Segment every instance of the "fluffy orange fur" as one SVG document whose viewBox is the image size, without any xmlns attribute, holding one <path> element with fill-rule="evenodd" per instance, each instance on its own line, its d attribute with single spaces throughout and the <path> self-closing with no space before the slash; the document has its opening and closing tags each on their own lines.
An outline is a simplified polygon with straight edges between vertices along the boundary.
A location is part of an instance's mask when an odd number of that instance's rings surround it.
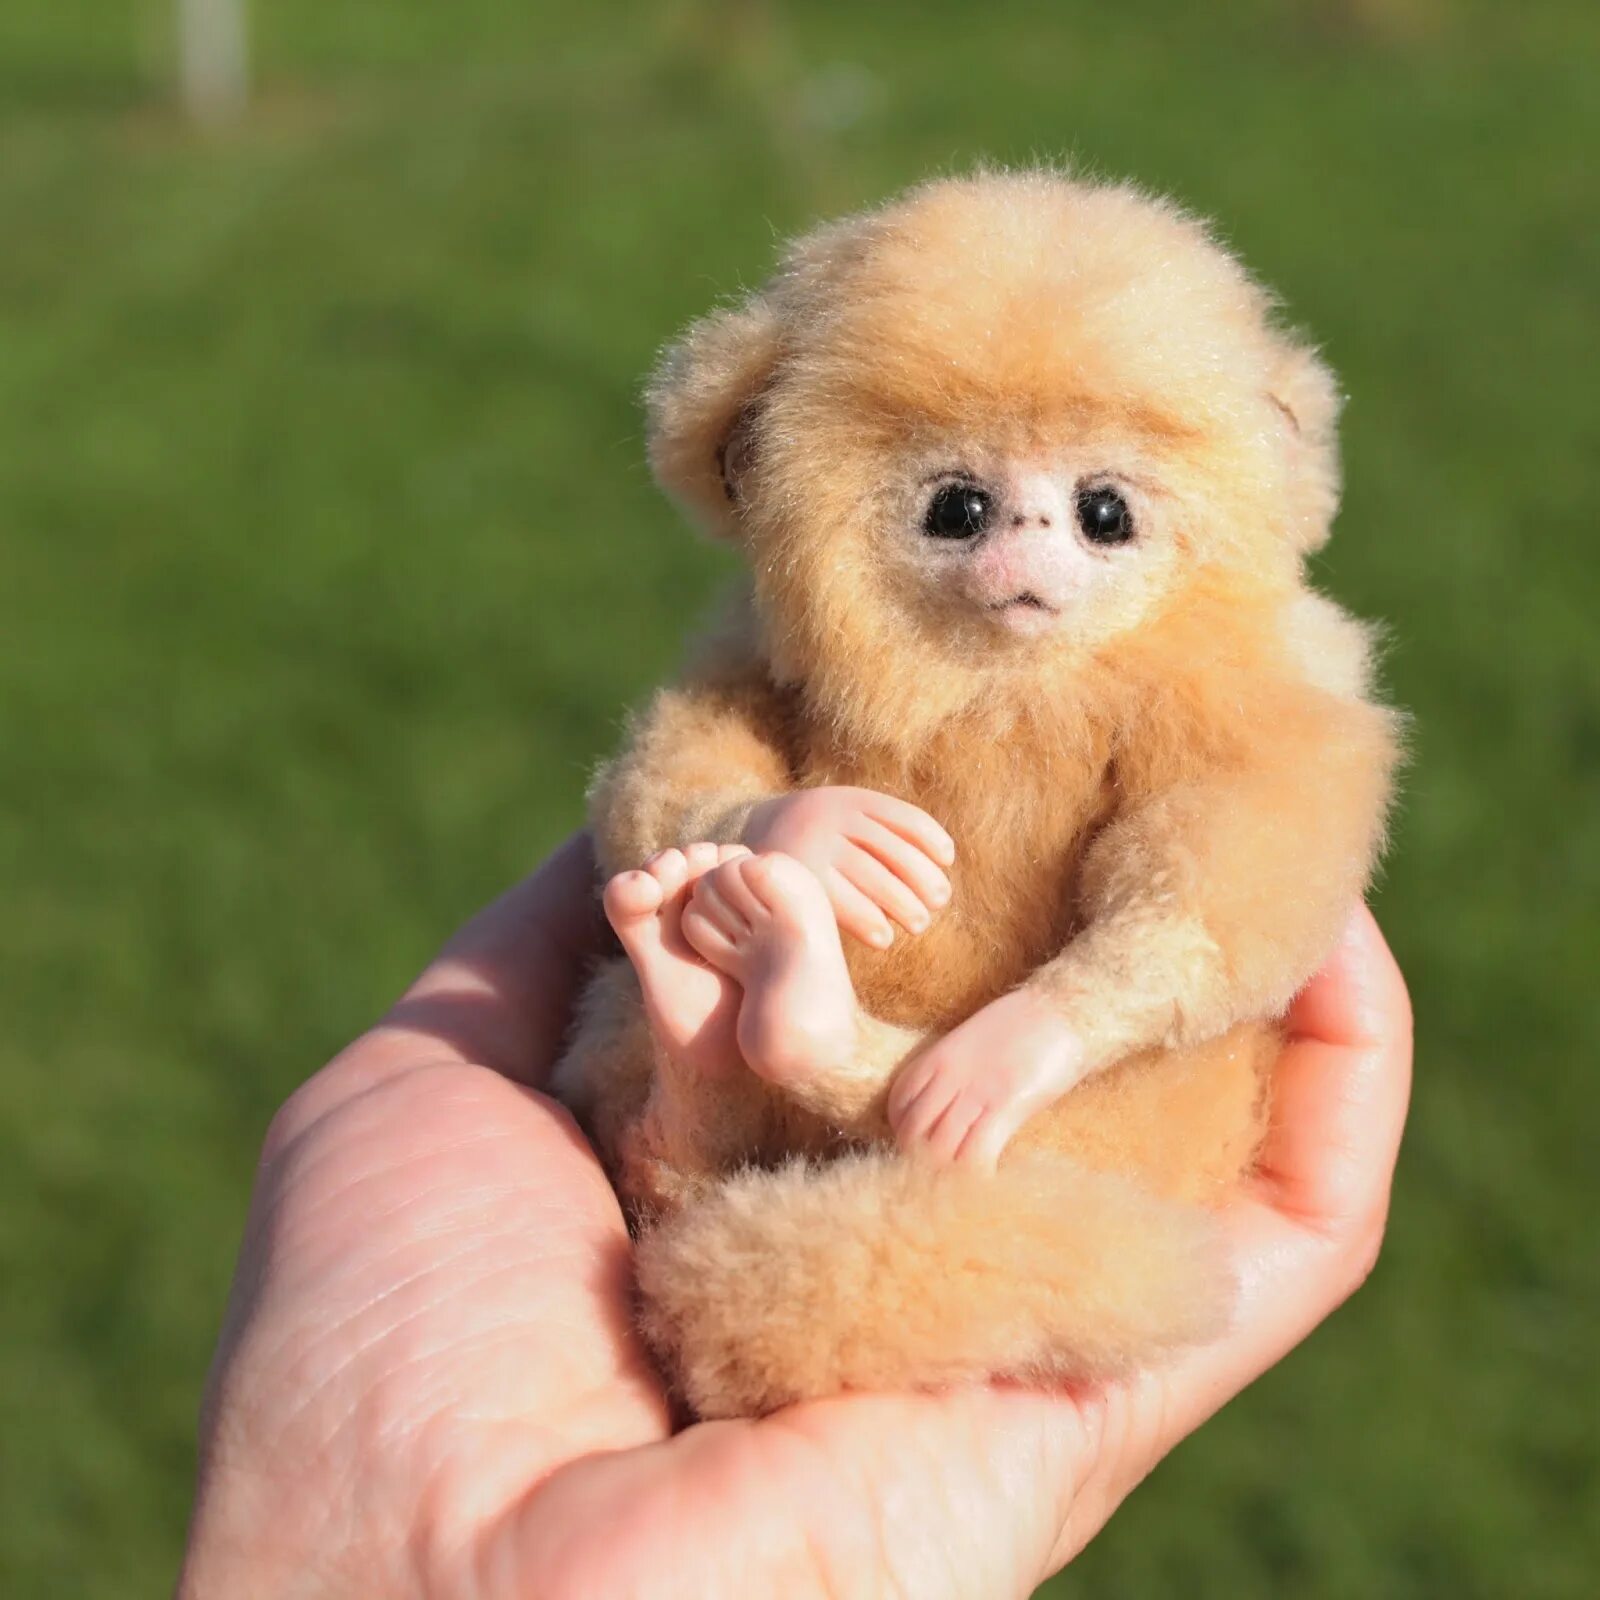
<svg viewBox="0 0 1600 1600">
<path fill-rule="evenodd" d="M 681 682 L 656 694 L 593 789 L 591 821 L 607 873 L 701 838 L 735 843 L 755 803 L 809 785 L 854 785 L 899 795 L 939 818 L 959 846 L 953 900 L 921 938 L 849 953 L 861 1014 L 860 1051 L 850 1070 L 779 1092 L 758 1081 L 698 1083 L 653 1047 L 626 962 L 599 974 L 558 1080 L 644 1223 L 638 1257 L 646 1327 L 695 1410 L 709 1416 L 755 1411 L 844 1388 L 933 1383 L 993 1373 L 1105 1376 L 1217 1331 L 1227 1311 L 1227 1276 L 1208 1213 L 1249 1168 L 1263 1122 L 1276 1019 L 1331 946 L 1377 855 L 1396 751 L 1395 718 L 1370 698 L 1366 630 L 1305 585 L 1302 559 L 1325 540 L 1338 497 L 1333 380 L 1314 354 L 1276 325 L 1271 300 L 1195 220 L 1139 193 L 1038 171 L 937 182 L 799 240 L 762 291 L 699 322 L 667 355 L 650 389 L 651 460 L 660 481 L 712 534 L 738 543 L 751 574 Z M 1145 484 L 1157 537 L 1077 628 L 1002 647 L 927 591 L 889 545 L 921 465 L 1045 454 L 1067 444 Z M 1087 1080 L 1029 1125 L 994 1175 L 931 1169 L 883 1149 L 885 1090 L 902 1061 L 990 1000 L 1025 982 L 1060 1006 L 1086 1047 Z"/>
</svg>

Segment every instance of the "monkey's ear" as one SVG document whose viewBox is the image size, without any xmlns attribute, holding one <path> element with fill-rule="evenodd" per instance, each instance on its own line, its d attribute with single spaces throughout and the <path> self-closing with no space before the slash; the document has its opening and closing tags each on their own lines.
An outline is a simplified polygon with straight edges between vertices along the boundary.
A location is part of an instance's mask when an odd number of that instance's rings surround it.
<svg viewBox="0 0 1600 1600">
<path fill-rule="evenodd" d="M 734 536 L 742 483 L 752 461 L 761 398 L 776 368 L 781 346 L 779 319 L 769 302 L 758 294 L 737 307 L 710 314 L 691 326 L 684 336 L 666 350 L 646 389 L 650 462 L 658 483 L 714 537 Z"/>
<path fill-rule="evenodd" d="M 1342 401 L 1335 376 L 1311 348 L 1284 341 L 1269 385 L 1268 398 L 1277 412 L 1286 455 L 1290 529 L 1297 550 L 1312 553 L 1326 542 L 1340 498 L 1341 474 L 1338 454 L 1337 423 Z"/>
</svg>

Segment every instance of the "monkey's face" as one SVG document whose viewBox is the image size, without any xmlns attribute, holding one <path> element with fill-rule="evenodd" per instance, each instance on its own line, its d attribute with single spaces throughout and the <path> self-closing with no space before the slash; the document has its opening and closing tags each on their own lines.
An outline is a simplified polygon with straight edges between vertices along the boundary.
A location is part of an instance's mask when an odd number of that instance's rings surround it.
<svg viewBox="0 0 1600 1600">
<path fill-rule="evenodd" d="M 994 706 L 1005 693 L 1046 699 L 1093 655 L 1114 670 L 1114 646 L 1160 616 L 1177 616 L 1194 585 L 1247 582 L 1294 586 L 1302 554 L 1325 538 L 1337 493 L 1332 380 L 1311 353 L 1273 329 L 1269 299 L 1197 224 L 1142 196 L 1035 173 L 933 183 L 882 210 L 821 229 L 792 247 L 775 279 L 741 306 L 705 318 L 666 358 L 652 386 L 652 459 L 660 481 L 747 555 L 768 648 L 781 676 L 806 686 L 843 723 L 901 737 L 950 705 Z"/>
<path fill-rule="evenodd" d="M 764 452 L 742 482 L 744 536 L 770 619 L 789 638 L 805 633 L 823 650 L 854 650 L 865 633 L 896 640 L 929 671 L 981 676 L 1056 661 L 1065 665 L 1137 628 L 1217 552 L 1210 501 L 1231 492 L 1206 452 L 1198 462 L 1186 436 L 1064 386 L 1023 400 L 985 392 L 941 408 L 928 402 L 937 374 L 913 398 L 901 393 L 840 399 L 845 387 L 831 367 L 816 383 L 782 380 L 769 397 Z M 895 361 L 897 376 L 917 372 L 908 361 Z"/>
<path fill-rule="evenodd" d="M 987 638 L 998 648 L 1049 637 L 1084 646 L 1136 624 L 1173 579 L 1179 553 L 1170 528 L 1163 522 L 1160 491 L 1148 464 L 1138 453 L 1100 440 L 1019 455 L 973 452 L 917 475 L 872 540 L 899 600 L 936 628 L 957 629 L 980 649 Z"/>
</svg>

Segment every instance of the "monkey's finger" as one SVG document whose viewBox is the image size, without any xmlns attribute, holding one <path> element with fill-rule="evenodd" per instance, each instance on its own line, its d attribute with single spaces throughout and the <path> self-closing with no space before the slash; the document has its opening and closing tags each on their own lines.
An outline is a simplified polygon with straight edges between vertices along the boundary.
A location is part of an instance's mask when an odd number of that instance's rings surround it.
<svg viewBox="0 0 1600 1600">
<path fill-rule="evenodd" d="M 655 853 L 644 864 L 643 870 L 656 879 L 660 886 L 665 900 L 670 900 L 681 890 L 690 877 L 690 866 L 684 851 L 673 847 Z"/>
<path fill-rule="evenodd" d="M 693 843 L 685 847 L 683 852 L 687 865 L 688 874 L 691 879 L 699 878 L 718 864 L 720 847 L 713 842 L 702 841 Z"/>
<path fill-rule="evenodd" d="M 941 825 L 922 809 L 896 797 L 871 791 L 862 806 L 863 811 L 923 850 L 939 864 L 946 867 L 954 863 L 956 852 L 954 841 Z"/>
<path fill-rule="evenodd" d="M 733 859 L 737 864 L 725 862 L 703 880 L 747 924 L 753 927 L 770 914 L 767 907 L 750 883 L 747 869 L 743 864 L 756 858 L 747 850 L 744 855 Z"/>
<path fill-rule="evenodd" d="M 691 891 L 690 903 L 696 912 L 730 941 L 748 938 L 750 929 L 746 918 L 732 906 L 722 893 L 716 875 L 709 874 L 697 880 Z"/>
<path fill-rule="evenodd" d="M 931 911 L 912 889 L 866 850 L 851 846 L 842 856 L 835 870 L 910 934 L 921 934 L 931 923 Z"/>
<path fill-rule="evenodd" d="M 725 971 L 737 960 L 738 950 L 736 944 L 723 927 L 712 919 L 697 902 L 691 901 L 684 911 L 681 923 L 682 938 L 693 953 L 720 971 Z"/>
<path fill-rule="evenodd" d="M 894 936 L 889 920 L 872 900 L 844 878 L 836 868 L 829 868 L 823 876 L 822 881 L 841 930 L 875 949 L 886 949 L 892 944 Z"/>
<path fill-rule="evenodd" d="M 896 1142 L 903 1151 L 925 1146 L 935 1128 L 960 1096 L 959 1091 L 936 1077 L 906 1106 L 894 1127 Z"/>
<path fill-rule="evenodd" d="M 919 1141 L 921 1148 L 938 1161 L 945 1163 L 956 1161 L 971 1139 L 976 1127 L 988 1112 L 988 1108 L 972 1093 L 964 1092 L 956 1095 L 929 1126 Z"/>
<path fill-rule="evenodd" d="M 869 852 L 911 888 L 930 911 L 936 911 L 948 903 L 951 896 L 950 880 L 942 869 L 921 849 L 873 818 L 865 817 L 851 841 Z"/>
<path fill-rule="evenodd" d="M 649 872 L 638 870 L 616 874 L 606 883 L 602 897 L 603 908 L 614 928 L 655 913 L 663 903 L 664 895 L 660 882 Z"/>
<path fill-rule="evenodd" d="M 932 1080 L 937 1070 L 937 1061 L 933 1050 L 926 1050 L 898 1073 L 890 1087 L 886 1103 L 886 1115 L 892 1126 L 896 1126 Z"/>
<path fill-rule="evenodd" d="M 952 1158 L 957 1165 L 968 1166 L 987 1171 L 993 1170 L 1005 1148 L 1020 1129 L 1036 1106 L 1019 1098 L 985 1107 L 981 1116 L 975 1118 Z"/>
</svg>

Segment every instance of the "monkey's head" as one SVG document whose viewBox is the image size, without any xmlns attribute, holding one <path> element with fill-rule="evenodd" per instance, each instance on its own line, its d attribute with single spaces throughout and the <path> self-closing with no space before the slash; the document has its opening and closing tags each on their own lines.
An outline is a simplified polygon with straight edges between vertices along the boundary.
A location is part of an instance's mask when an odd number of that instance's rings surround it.
<svg viewBox="0 0 1600 1600">
<path fill-rule="evenodd" d="M 1108 659 L 1151 618 L 1172 613 L 1208 574 L 1259 588 L 1297 583 L 1302 556 L 1324 540 L 1337 498 L 1334 382 L 1312 353 L 1274 327 L 1271 300 L 1196 221 L 1137 192 L 1034 171 L 929 183 L 883 209 L 822 228 L 791 246 L 771 282 L 737 306 L 702 319 L 668 352 L 649 389 L 652 464 L 662 485 L 711 531 L 743 545 L 775 670 L 863 732 L 881 734 L 1000 698 Z"/>
</svg>

